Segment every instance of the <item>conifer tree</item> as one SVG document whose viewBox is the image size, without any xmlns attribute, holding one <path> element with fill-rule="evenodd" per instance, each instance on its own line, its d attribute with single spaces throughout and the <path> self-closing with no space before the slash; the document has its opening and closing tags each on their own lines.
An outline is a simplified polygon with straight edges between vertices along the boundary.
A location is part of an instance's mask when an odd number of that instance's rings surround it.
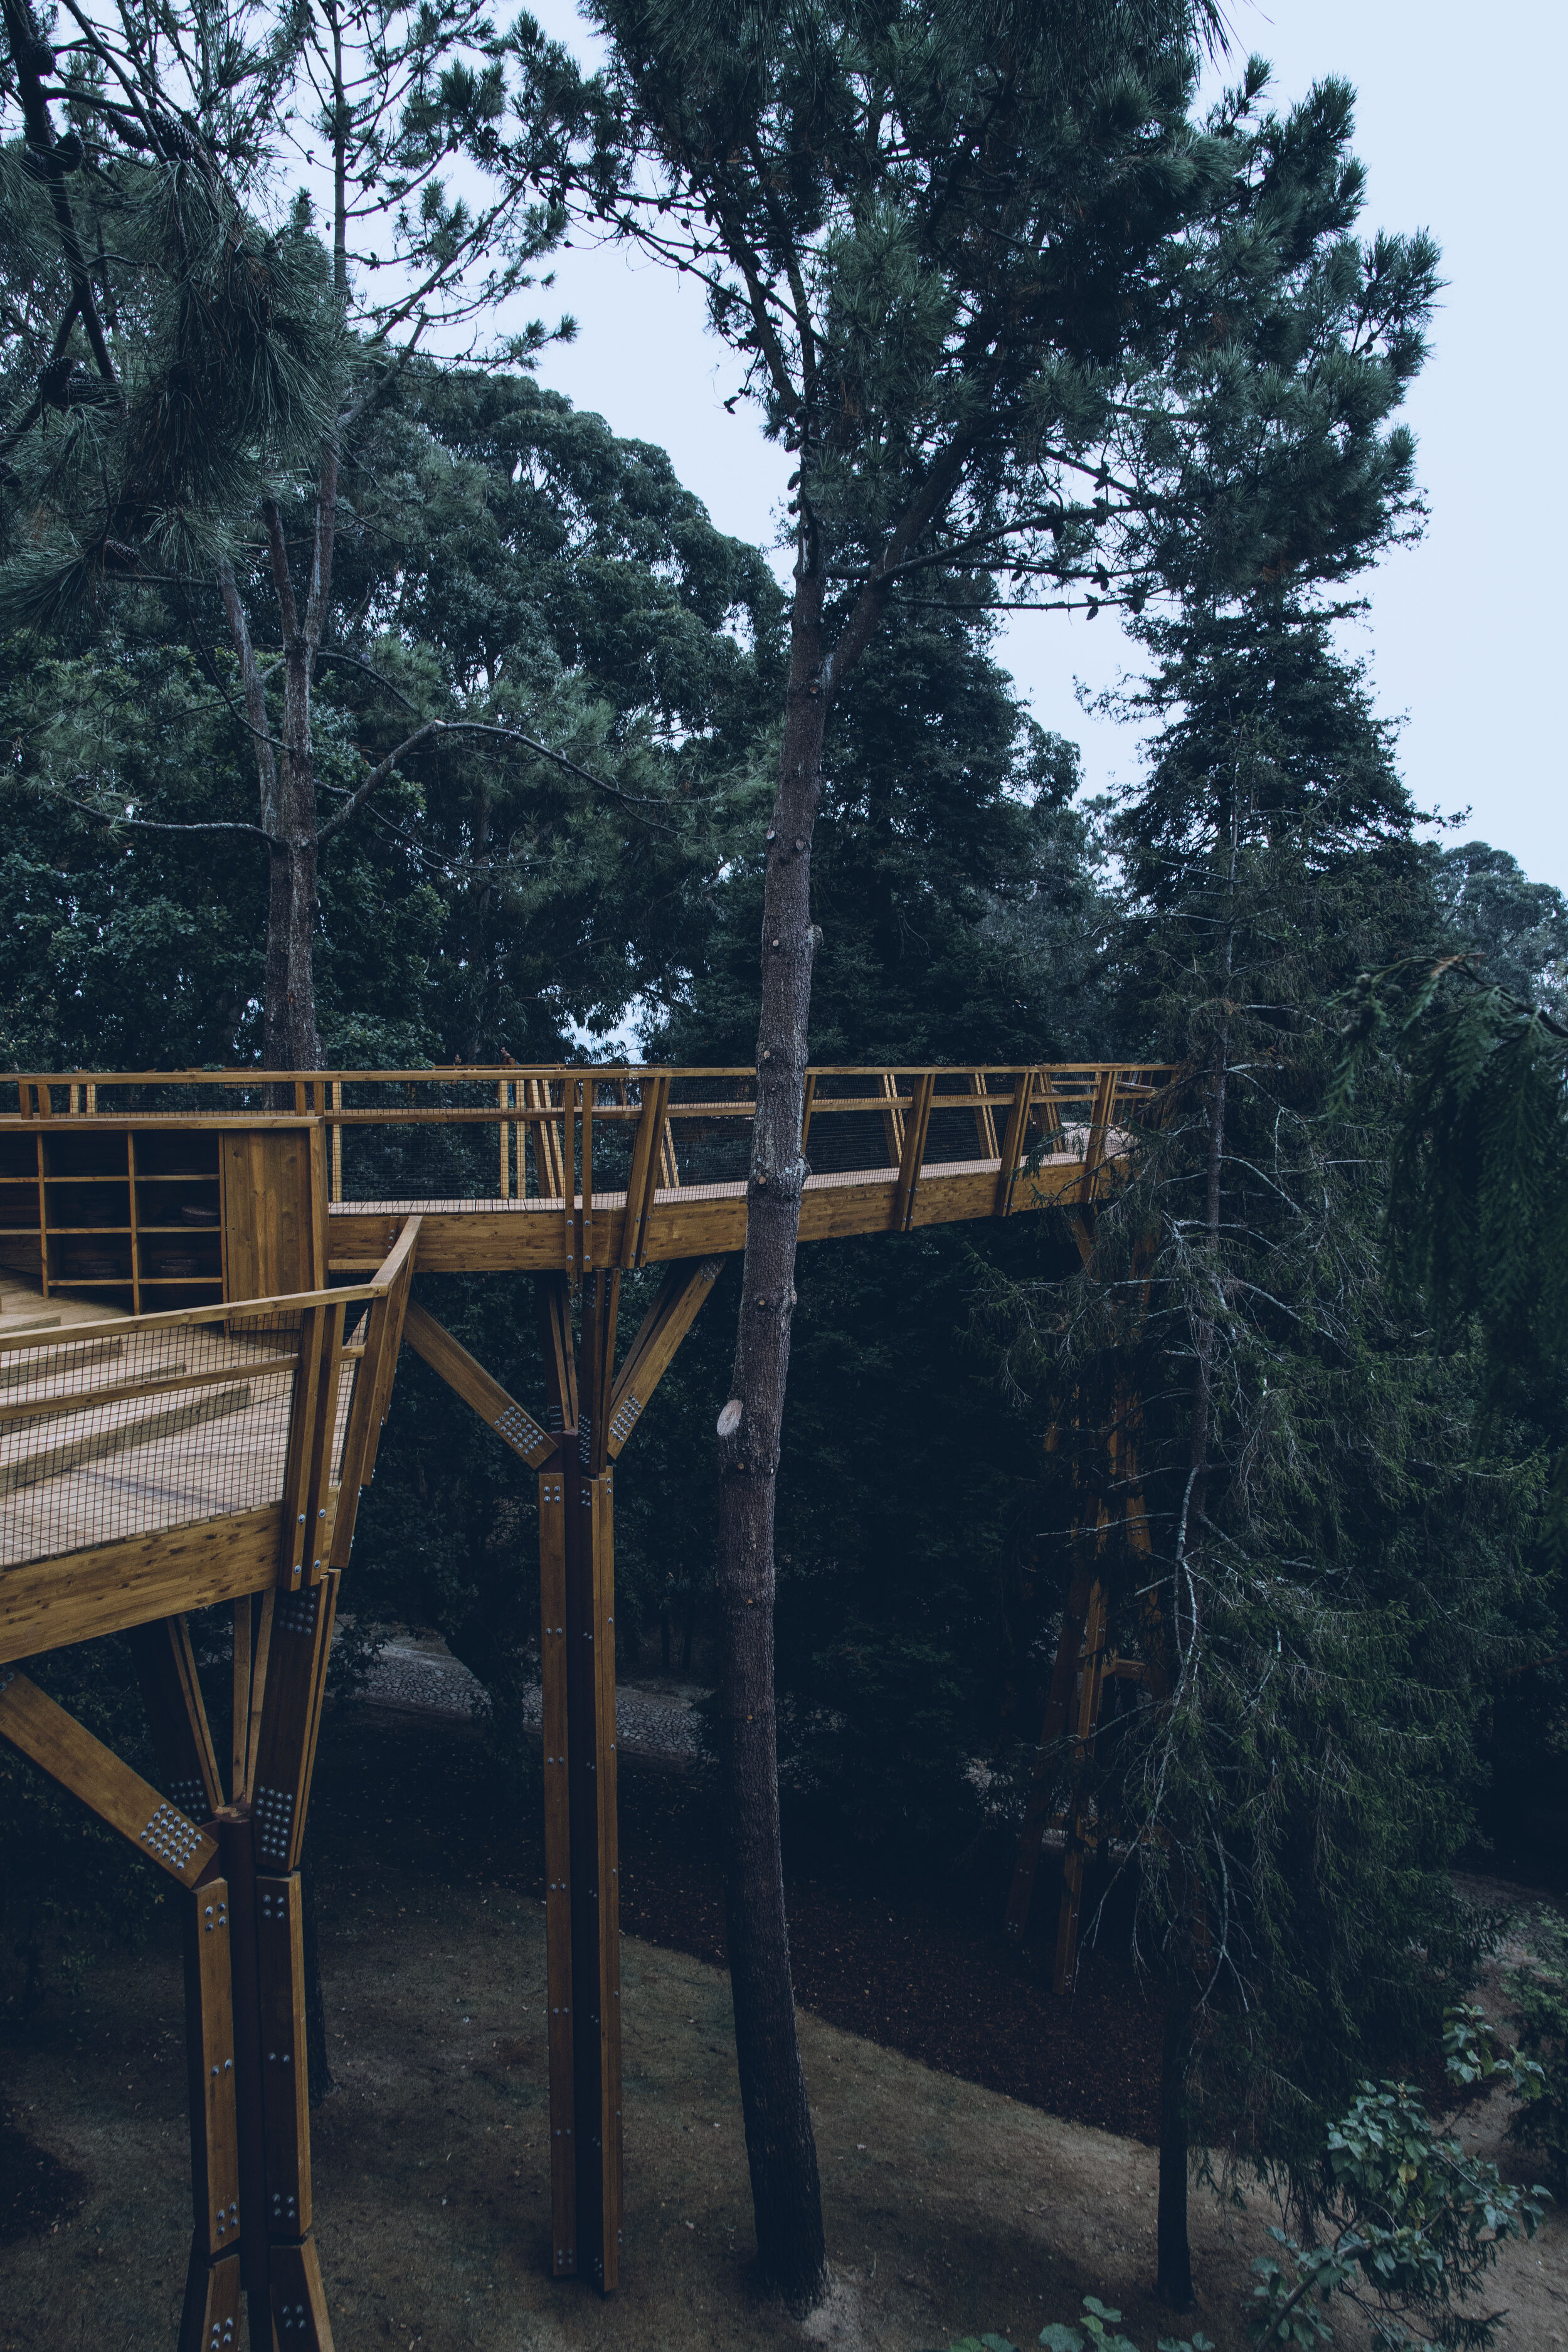
<svg viewBox="0 0 1568 2352">
<path fill-rule="evenodd" d="M 612 44 L 607 75 L 590 85 L 543 68 L 532 75 L 538 112 L 557 123 L 560 183 L 585 211 L 704 285 L 711 326 L 736 355 L 769 433 L 795 455 L 789 530 L 795 562 L 777 795 L 764 848 L 755 1129 L 736 1367 L 720 1426 L 725 1759 L 730 1795 L 729 1940 L 759 2250 L 764 2269 L 796 2303 L 816 2300 L 826 2274 L 815 2154 L 795 2042 L 779 1857 L 773 1664 L 773 1526 L 804 1163 L 799 1142 L 814 963 L 812 861 L 826 740 L 894 605 L 983 566 L 1001 580 L 999 600 L 1099 608 L 1113 592 L 1137 610 L 1163 583 L 1191 591 L 1200 562 L 1229 594 L 1268 577 L 1342 578 L 1393 533 L 1410 495 L 1410 439 L 1387 423 L 1418 360 L 1434 257 L 1425 240 L 1353 243 L 1362 175 L 1349 154 L 1350 92 L 1329 83 L 1282 121 L 1258 110 L 1267 72 L 1257 61 L 1205 124 L 1191 121 L 1197 37 L 1219 21 L 1209 6 L 1073 7 L 844 0 L 598 0 L 591 14 Z"/>
<path fill-rule="evenodd" d="M 1334 654 L 1323 616 L 1279 594 L 1142 628 L 1160 661 L 1142 698 L 1162 719 L 1144 784 L 1125 796 L 1112 827 L 1129 877 L 1123 1030 L 1185 1069 L 1165 1125 L 1125 1198 L 1100 1215 L 1090 1265 L 1065 1300 L 1030 1306 L 1024 1349 L 1077 1410 L 1077 1443 L 1062 1444 L 1057 1516 L 1107 1513 L 1113 1529 L 1096 1562 L 1110 1591 L 1110 1646 L 1145 1658 L 1156 1677 L 1139 1702 L 1113 1714 L 1078 1798 L 1133 1843 L 1141 1944 L 1165 2002 L 1157 2275 L 1170 2301 L 1192 2299 L 1185 2192 L 1192 2135 L 1280 2175 L 1310 2215 L 1323 2128 L 1365 2072 L 1436 2025 L 1447 1970 L 1463 1963 L 1447 1874 L 1474 1801 L 1474 1716 L 1488 1676 L 1506 1654 L 1533 1476 L 1490 1451 L 1470 1365 L 1404 1320 L 1378 1252 L 1392 1102 L 1371 1093 L 1352 1122 L 1334 1113 L 1335 995 L 1378 945 L 1415 936 L 1434 919 L 1413 814 L 1361 677 Z M 1145 1551 L 1125 1517 L 1130 1490 L 1147 1507 Z M 1134 1454 L 1106 1455 L 1103 1431 L 1119 1424 Z"/>
<path fill-rule="evenodd" d="M 3 583 L 13 617 L 47 624 L 111 583 L 168 583 L 203 609 L 192 633 L 205 643 L 206 613 L 221 610 L 239 673 L 238 706 L 253 748 L 257 819 L 179 819 L 207 832 L 246 832 L 266 853 L 269 873 L 264 1059 L 277 1068 L 320 1065 L 315 977 L 320 852 L 375 792 L 460 719 L 424 718 L 362 773 L 348 802 L 321 810 L 314 708 L 318 669 L 341 619 L 333 587 L 345 452 L 400 368 L 437 331 L 467 329 L 529 282 L 528 265 L 556 240 L 561 217 L 535 199 L 524 158 L 475 205 L 448 193 L 441 174 L 459 160 L 484 172 L 497 162 L 506 103 L 504 55 L 489 16 L 471 0 L 385 8 L 378 0 L 320 0 L 269 15 L 243 5 L 145 11 L 131 0 L 92 17 L 67 0 L 68 37 L 51 47 L 26 0 L 5 0 L 8 61 L 0 102 L 21 124 L 7 158 L 5 243 L 19 296 L 8 352 L 11 557 Z M 283 229 L 264 233 L 245 205 L 276 205 L 280 139 L 332 192 L 325 252 L 303 191 Z M 539 322 L 504 343 L 509 363 L 526 366 L 547 333 Z M 104 804 L 119 826 L 162 826 L 175 820 Z M 287 520 L 308 484 L 300 530 Z"/>
</svg>

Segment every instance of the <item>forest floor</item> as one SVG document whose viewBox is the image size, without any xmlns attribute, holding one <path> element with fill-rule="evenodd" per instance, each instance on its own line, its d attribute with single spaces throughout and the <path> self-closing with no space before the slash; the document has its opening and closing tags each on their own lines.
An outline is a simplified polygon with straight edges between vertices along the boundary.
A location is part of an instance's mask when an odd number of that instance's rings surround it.
<svg viewBox="0 0 1568 2352">
<path fill-rule="evenodd" d="M 431 2352 L 717 2352 L 717 2347 L 800 2347 L 803 2332 L 752 2291 L 751 2218 L 727 1981 L 711 1955 L 722 1921 L 691 1778 L 627 1762 L 622 1796 L 628 1936 L 623 1951 L 627 2205 L 622 2291 L 611 2303 L 549 2281 L 542 1893 L 532 1831 L 496 1808 L 479 1738 L 469 1726 L 364 1707 L 329 1710 L 314 1793 L 322 1971 L 336 2088 L 314 2116 L 317 2230 L 337 2344 L 346 2352 L 392 2345 Z M 838 2289 L 805 2339 L 853 2352 L 907 2352 L 991 2327 L 1023 2346 L 1091 2291 L 1121 2307 L 1133 2337 L 1149 2347 L 1172 2324 L 1150 2298 L 1156 2160 L 1145 2142 L 1151 2036 L 1130 1974 L 1098 1958 L 1076 2002 L 1052 2001 L 1041 1954 L 1009 1954 L 948 1889 L 900 1894 L 844 1864 L 794 1882 L 790 1894 L 805 2057 Z M 101 1962 L 26 2045 L 6 2051 L 0 2189 L 0 2352 L 64 2352 L 77 2344 L 161 2352 L 174 2340 L 188 2234 L 181 1969 L 172 1932 L 132 1958 Z M 1272 2218 L 1261 2200 L 1237 2214 L 1194 2189 L 1192 2218 L 1203 2326 L 1225 2352 L 1240 2352 L 1248 2269 Z M 1552 2217 L 1534 2246 L 1509 2251 L 1495 2299 L 1511 2311 L 1499 2341 L 1512 2352 L 1568 2343 L 1568 2221 Z M 1494 2147 L 1502 2118 L 1489 2105 L 1461 2118 L 1467 2144 Z M 1024 2087 L 965 2078 L 989 2068 Z M 1114 2130 L 1097 2126 L 1094 2106 L 1122 2117 Z"/>
</svg>

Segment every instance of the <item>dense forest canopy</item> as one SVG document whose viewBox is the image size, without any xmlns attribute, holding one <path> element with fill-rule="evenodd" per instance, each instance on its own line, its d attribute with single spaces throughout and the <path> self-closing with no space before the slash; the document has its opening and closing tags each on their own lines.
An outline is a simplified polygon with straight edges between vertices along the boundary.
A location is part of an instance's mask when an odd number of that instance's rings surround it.
<svg viewBox="0 0 1568 2352">
<path fill-rule="evenodd" d="M 0 102 L 0 1061 L 9 1067 L 403 1066 L 579 1058 L 628 1031 L 651 1060 L 768 1065 L 762 1209 L 619 1480 L 618 1576 L 627 1657 L 679 1600 L 706 1675 L 764 1677 L 756 1730 L 802 1832 L 973 1872 L 1016 1834 L 1069 1584 L 1092 1527 L 1116 1643 L 1156 1673 L 1122 1694 L 1071 1795 L 1129 1832 L 1084 1914 L 1091 1938 L 1131 1874 L 1132 1937 L 1165 2018 L 1161 2280 L 1184 2301 L 1188 2141 L 1236 2147 L 1322 2205 L 1322 2135 L 1364 2074 L 1429 2045 L 1470 1960 L 1447 1875 L 1467 1842 L 1568 1819 L 1560 1562 L 1568 903 L 1482 840 L 1436 841 L 1345 633 L 1366 571 L 1424 520 L 1405 396 L 1423 363 L 1439 262 L 1429 238 L 1366 230 L 1350 89 L 1331 78 L 1281 109 L 1257 58 L 1210 109 L 1195 96 L 1208 9 L 599 2 L 604 72 L 463 5 L 40 13 L 5 0 Z M 1169 1061 L 1182 1073 L 1157 1147 L 1091 1234 L 1053 1215 L 793 1255 L 805 1056 L 826 1062 Z M 716 528 L 662 452 L 539 385 L 534 362 L 560 323 L 498 328 L 582 221 L 697 275 L 769 434 L 794 452 L 787 570 Z M 405 1363 L 353 1568 L 357 1635 L 405 1621 L 437 1629 L 486 1685 L 497 1762 L 530 1781 L 525 1695 L 538 1673 L 532 1481 L 422 1365 Z M 998 657 L 996 614 L 1120 608 L 1135 665 L 1119 703 L 1148 739 L 1137 780 L 1090 802 L 1072 743 L 1038 727 Z M 71 1911 L 47 1864 L 56 1806 L 6 1758 L 0 1786 L 21 1819 L 4 1897 L 28 2000 L 118 1868 L 96 1850 Z M 525 1283 L 447 1280 L 443 1319 L 518 1395 L 538 1388 Z M 798 2180 L 768 2259 L 800 2301 L 821 2290 L 821 2224 Z M 51 1670 L 88 1720 L 131 1739 L 113 1648 Z M 726 1633 L 742 1536 L 769 1560 L 768 1656 Z M 749 1433 L 714 1475 L 713 1413 L 731 1396 Z"/>
</svg>

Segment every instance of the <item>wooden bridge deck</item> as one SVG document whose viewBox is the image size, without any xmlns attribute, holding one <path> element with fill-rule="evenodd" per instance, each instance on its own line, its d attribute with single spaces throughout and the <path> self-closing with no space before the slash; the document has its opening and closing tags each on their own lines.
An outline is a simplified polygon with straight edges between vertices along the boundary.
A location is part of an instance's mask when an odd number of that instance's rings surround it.
<svg viewBox="0 0 1568 2352">
<path fill-rule="evenodd" d="M 579 1191 L 571 1197 L 392 1199 L 333 1202 L 328 1213 L 329 1262 L 334 1272 L 365 1271 L 381 1262 L 392 1225 L 412 1213 L 422 1217 L 419 1265 L 422 1271 L 562 1270 L 573 1260 L 567 1235 L 582 1225 L 584 1200 Z M 1082 1147 L 1042 1156 L 1018 1176 L 1000 1211 L 996 1197 L 1004 1162 L 999 1157 L 926 1163 L 917 1171 L 902 1219 L 898 1215 L 900 1171 L 896 1165 L 814 1173 L 804 1180 L 800 1242 L 913 1229 L 1017 1213 L 1076 1197 L 1086 1175 Z M 640 1255 L 646 1262 L 663 1263 L 741 1251 L 745 1244 L 747 1184 L 734 1181 L 655 1187 L 646 1213 Z M 626 1264 L 626 1190 L 594 1192 L 584 1264 Z M 1120 1157 L 1126 1140 L 1116 1134 L 1104 1156 L 1108 1162 Z"/>
<path fill-rule="evenodd" d="M 299 1860 L 337 1597 L 405 1339 L 538 1477 L 548 1944 L 552 2273 L 616 2285 L 622 2221 L 613 1470 L 728 1255 L 745 1246 L 756 1073 L 509 1068 L 406 1073 L 126 1073 L 19 1079 L 17 1111 L 0 1122 L 0 1732 L 178 1883 L 185 1907 L 195 2220 L 181 2352 L 232 2338 L 244 2286 L 317 2352 L 331 2343 L 311 2221 Z M 801 1242 L 1012 1215 L 1052 1202 L 1085 1207 L 1123 1180 L 1142 1123 L 1158 1118 L 1165 1071 L 1105 1066 L 808 1072 L 801 1131 Z M 414 1272 L 531 1271 L 536 1277 L 549 1403 L 542 1419 L 507 1392 L 409 1291 Z M 121 1629 L 132 1633 L 165 1794 L 142 1780 L 17 1669 L 32 1654 Z M 184 1612 L 234 1603 L 232 1769 L 225 1799 Z M 622 1272 L 666 1264 L 630 1346 L 616 1347 Z M 293 2092 L 264 2083 L 262 2055 L 284 2049 Z"/>
</svg>

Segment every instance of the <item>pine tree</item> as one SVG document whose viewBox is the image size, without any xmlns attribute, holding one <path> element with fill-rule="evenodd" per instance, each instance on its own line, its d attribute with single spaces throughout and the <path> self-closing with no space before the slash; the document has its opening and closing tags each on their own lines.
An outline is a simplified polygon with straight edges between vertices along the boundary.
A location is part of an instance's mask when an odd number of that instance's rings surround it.
<svg viewBox="0 0 1568 2352">
<path fill-rule="evenodd" d="M 1189 585 L 1195 553 L 1248 584 L 1266 570 L 1343 577 L 1394 530 L 1410 487 L 1409 437 L 1386 424 L 1418 354 L 1433 268 L 1430 247 L 1388 240 L 1365 258 L 1347 240 L 1361 179 L 1348 154 L 1349 92 L 1328 84 L 1285 122 L 1259 116 L 1260 66 L 1204 127 L 1190 121 L 1196 33 L 1218 23 L 1210 7 L 1028 8 L 786 0 L 764 7 L 602 0 L 593 14 L 612 45 L 607 74 L 590 84 L 536 74 L 537 112 L 558 129 L 562 183 L 586 211 L 704 283 L 712 326 L 738 356 L 769 432 L 793 452 L 791 646 L 773 814 L 765 847 L 755 1125 L 742 1314 L 731 1397 L 721 1417 L 721 1570 L 731 1853 L 728 1924 L 755 2212 L 763 2265 L 797 2303 L 816 2300 L 825 2277 L 816 2165 L 795 2036 L 779 1860 L 773 1669 L 773 1521 L 803 1170 L 799 1144 L 814 961 L 812 860 L 829 718 L 846 708 L 893 606 L 982 565 L 1003 578 L 1004 600 L 1100 605 L 1113 589 L 1137 608 L 1163 580 Z"/>
<path fill-rule="evenodd" d="M 1123 1021 L 1186 1073 L 1139 1178 L 1099 1222 L 1090 1267 L 1054 1311 L 1059 1337 L 1022 1345 L 1077 1402 L 1079 1437 L 1057 1456 L 1074 1486 L 1056 1511 L 1107 1509 L 1115 1532 L 1100 1552 L 1116 1650 L 1142 1653 L 1156 1678 L 1140 1703 L 1114 1716 L 1080 1796 L 1134 1843 L 1140 1947 L 1161 1979 L 1165 2015 L 1158 2284 L 1178 2305 L 1192 2297 L 1185 2190 L 1192 2134 L 1281 2174 L 1310 2213 L 1323 2128 L 1362 2075 L 1430 2031 L 1464 1956 L 1447 1874 L 1475 1801 L 1474 1717 L 1489 1677 L 1508 1654 L 1533 1470 L 1498 1455 L 1479 1411 L 1473 1364 L 1405 1318 L 1379 1254 L 1393 1102 L 1372 1089 L 1352 1120 L 1335 1111 L 1336 997 L 1363 961 L 1435 921 L 1409 803 L 1361 676 L 1334 654 L 1325 620 L 1278 595 L 1142 631 L 1160 661 L 1142 698 L 1162 719 L 1145 783 L 1124 797 L 1112 827 L 1129 877 Z M 1119 1421 L 1135 1450 L 1150 1550 L 1130 1540 L 1125 1455 L 1107 1456 L 1102 1432 Z M 1030 1305 L 1026 1333 L 1048 1329 L 1044 1301 Z"/>
<path fill-rule="evenodd" d="M 460 719 L 426 719 L 396 740 L 333 811 L 319 806 L 316 676 L 335 622 L 333 579 L 344 461 L 376 403 L 432 329 L 463 327 L 530 282 L 527 266 L 556 240 L 561 215 L 535 201 L 525 160 L 514 152 L 479 207 L 447 194 L 441 173 L 459 160 L 485 173 L 499 163 L 506 101 L 504 54 L 487 16 L 468 0 L 385 9 L 375 0 L 321 0 L 261 18 L 202 5 L 147 14 L 132 0 L 77 27 L 58 60 L 25 0 L 5 0 L 9 61 L 0 101 L 22 124 L 6 157 L 5 242 L 16 291 L 8 351 L 11 558 L 1 583 L 13 617 L 47 625 L 112 584 L 164 582 L 225 617 L 256 776 L 256 820 L 183 818 L 186 827 L 249 835 L 268 858 L 265 1061 L 279 1068 L 320 1066 L 315 987 L 320 853 L 372 794 Z M 333 190 L 325 250 L 302 194 L 282 232 L 263 233 L 241 199 L 275 197 L 279 125 Z M 507 342 L 508 362 L 526 367 L 547 336 L 539 323 Z M 174 821 L 145 814 L 118 822 L 147 828 Z M 300 531 L 288 519 L 306 487 Z"/>
</svg>

